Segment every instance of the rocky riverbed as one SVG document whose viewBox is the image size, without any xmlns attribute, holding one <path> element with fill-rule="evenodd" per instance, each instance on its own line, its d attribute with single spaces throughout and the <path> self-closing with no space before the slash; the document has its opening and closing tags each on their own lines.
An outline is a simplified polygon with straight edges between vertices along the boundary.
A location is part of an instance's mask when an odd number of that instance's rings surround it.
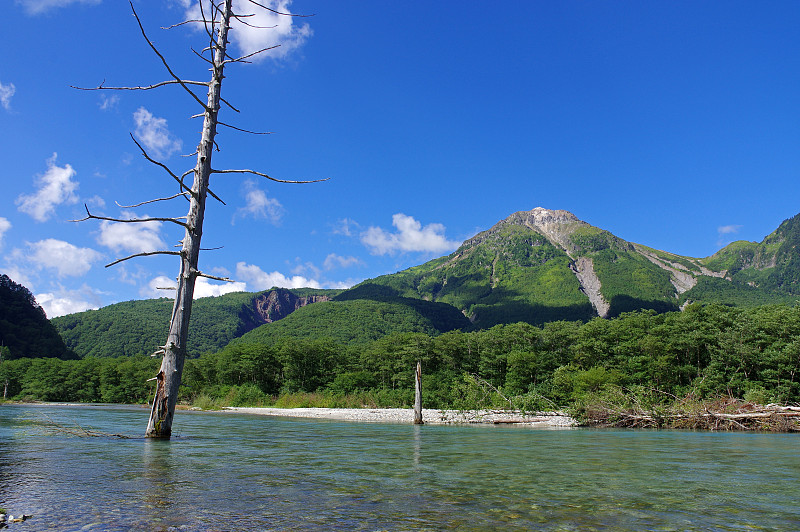
<svg viewBox="0 0 800 532">
<path fill-rule="evenodd" d="M 509 424 L 530 426 L 544 428 L 559 428 L 576 426 L 575 420 L 561 412 L 547 412 L 527 413 L 496 410 L 476 410 L 472 411 L 423 409 L 423 419 L 426 424 Z M 413 423 L 413 409 L 387 408 L 342 409 L 332 408 L 290 408 L 246 407 L 227 407 L 223 410 L 232 412 L 273 416 L 312 418 L 362 422 L 403 423 Z"/>
</svg>

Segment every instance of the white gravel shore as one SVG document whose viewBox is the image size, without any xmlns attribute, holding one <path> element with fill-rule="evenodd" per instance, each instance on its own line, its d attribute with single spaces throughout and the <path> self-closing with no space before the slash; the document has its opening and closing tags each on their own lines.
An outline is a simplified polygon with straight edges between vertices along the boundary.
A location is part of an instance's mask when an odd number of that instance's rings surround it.
<svg viewBox="0 0 800 532">
<path fill-rule="evenodd" d="M 560 428 L 576 426 L 575 420 L 561 412 L 541 412 L 533 414 L 495 410 L 465 411 L 452 410 L 423 409 L 423 419 L 426 424 L 507 424 L 522 425 L 541 428 Z M 401 423 L 413 423 L 413 409 L 381 408 L 349 409 L 345 408 L 278 408 L 256 407 L 227 407 L 223 410 L 240 413 L 273 416 L 327 419 L 360 422 Z"/>
</svg>

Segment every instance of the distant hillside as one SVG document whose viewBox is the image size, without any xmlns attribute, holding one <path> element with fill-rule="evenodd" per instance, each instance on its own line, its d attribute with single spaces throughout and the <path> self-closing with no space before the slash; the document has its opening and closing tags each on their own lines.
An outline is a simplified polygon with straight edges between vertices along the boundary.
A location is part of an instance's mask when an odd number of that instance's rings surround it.
<svg viewBox="0 0 800 532">
<path fill-rule="evenodd" d="M 269 342 L 284 336 L 300 338 L 328 337 L 357 344 L 393 332 L 422 332 L 435 335 L 444 331 L 486 329 L 498 324 L 525 322 L 537 325 L 559 320 L 586 321 L 596 316 L 611 318 L 633 310 L 675 311 L 692 302 L 751 307 L 771 303 L 796 304 L 800 291 L 800 215 L 785 221 L 761 242 L 735 242 L 706 259 L 686 257 L 623 240 L 609 232 L 586 223 L 567 211 L 540 208 L 515 213 L 466 241 L 451 254 L 399 272 L 368 280 L 346 291 L 273 289 L 259 294 L 243 293 L 196 300 L 192 314 L 189 351 L 191 356 L 219 349 L 238 337 L 247 342 Z M 131 301 L 52 320 L 69 348 L 81 355 L 114 356 L 153 352 L 166 336 L 171 300 Z"/>
<path fill-rule="evenodd" d="M 75 358 L 74 354 L 69 351 L 58 332 L 48 320 L 44 311 L 37 303 L 34 297 L 28 289 L 14 282 L 6 274 L 0 274 L 0 345 L 8 349 L 6 355 L 9 359 L 20 358 L 55 357 L 64 359 Z"/>
<path fill-rule="evenodd" d="M 786 220 L 760 243 L 741 241 L 732 243 L 703 261 L 708 267 L 726 271 L 727 278 L 734 282 L 786 295 L 800 295 L 800 232 L 800 213 L 790 219 Z"/>
<path fill-rule="evenodd" d="M 123 302 L 98 309 L 55 318 L 51 321 L 66 344 L 82 357 L 88 356 L 111 357 L 153 353 L 166 339 L 173 302 L 169 299 L 159 299 Z M 328 300 L 340 291 L 306 290 L 302 297 L 287 289 L 274 289 L 259 293 L 232 293 L 217 297 L 200 298 L 194 302 L 190 324 L 188 356 L 198 356 L 203 353 L 220 349 L 239 336 L 261 325 L 282 319 L 298 308 L 315 302 Z"/>
<path fill-rule="evenodd" d="M 364 344 L 393 333 L 418 332 L 433 336 L 452 330 L 469 327 L 469 321 L 454 308 L 448 305 L 390 297 L 384 293 L 376 297 L 383 300 L 367 299 L 335 300 L 302 308 L 277 322 L 263 325 L 235 340 L 234 344 L 247 343 L 269 344 L 286 337 L 301 339 L 331 338 L 343 344 Z"/>
</svg>

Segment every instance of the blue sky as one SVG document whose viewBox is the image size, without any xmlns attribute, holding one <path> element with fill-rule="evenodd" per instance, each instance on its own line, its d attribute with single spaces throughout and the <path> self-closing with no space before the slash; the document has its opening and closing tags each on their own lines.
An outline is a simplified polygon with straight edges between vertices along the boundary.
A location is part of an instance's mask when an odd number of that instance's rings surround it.
<svg viewBox="0 0 800 532">
<path fill-rule="evenodd" d="M 323 183 L 288 186 L 244 175 L 216 175 L 211 187 L 228 205 L 209 202 L 203 239 L 201 259 L 202 271 L 235 279 L 234 285 L 203 281 L 197 295 L 283 286 L 343 287 L 445 255 L 462 241 L 517 211 L 541 207 L 565 210 L 626 240 L 689 256 L 706 257 L 734 239 L 758 241 L 799 211 L 800 157 L 800 2 L 749 2 L 401 2 L 297 0 L 277 7 L 314 17 L 278 19 L 279 28 L 234 33 L 236 51 L 280 42 L 281 48 L 251 65 L 230 65 L 222 92 L 242 113 L 222 109 L 221 121 L 273 134 L 258 137 L 222 128 L 213 165 L 218 168 L 252 168 L 283 179 L 330 179 Z M 108 217 L 185 215 L 185 201 L 119 208 L 177 192 L 168 176 L 142 158 L 128 134 L 133 134 L 155 156 L 181 173 L 191 167 L 200 127 L 197 104 L 174 86 L 147 92 L 78 91 L 69 86 L 146 86 L 169 77 L 142 38 L 127 2 L 107 0 L 14 0 L 6 10 L 5 48 L 0 69 L 0 163 L 4 193 L 0 197 L 0 271 L 31 289 L 50 317 L 127 300 L 171 295 L 154 288 L 170 284 L 179 267 L 174 257 L 137 258 L 107 269 L 104 264 L 139 251 L 169 248 L 183 236 L 175 227 L 158 225 L 69 222 L 84 215 L 83 204 Z M 134 3 L 148 34 L 182 77 L 205 81 L 209 72 L 191 50 L 204 47 L 202 35 L 188 27 L 160 30 L 185 18 L 188 0 L 138 1 Z"/>
</svg>

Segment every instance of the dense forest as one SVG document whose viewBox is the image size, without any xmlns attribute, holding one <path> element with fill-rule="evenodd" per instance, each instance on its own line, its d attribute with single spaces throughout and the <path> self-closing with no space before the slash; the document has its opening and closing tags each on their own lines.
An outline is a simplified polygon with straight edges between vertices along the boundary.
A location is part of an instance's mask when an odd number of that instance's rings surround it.
<svg viewBox="0 0 800 532">
<path fill-rule="evenodd" d="M 717 305 L 693 304 L 683 311 L 662 313 L 648 310 L 622 314 L 619 318 L 552 322 L 539 326 L 522 323 L 498 325 L 486 330 L 467 332 L 454 330 L 440 334 L 396 331 L 368 342 L 355 344 L 332 336 L 307 334 L 304 338 L 276 337 L 267 342 L 236 342 L 221 350 L 187 361 L 184 373 L 183 399 L 203 406 L 255 404 L 293 406 L 407 406 L 412 404 L 414 363 L 423 361 L 423 400 L 426 407 L 457 408 L 496 407 L 534 409 L 569 407 L 578 410 L 597 394 L 622 391 L 644 400 L 668 402 L 684 396 L 705 397 L 732 396 L 759 402 L 800 402 L 800 306 L 770 305 L 746 309 Z M 8 398 L 67 401 L 146 402 L 151 391 L 146 382 L 156 369 L 158 361 L 147 356 L 116 359 L 88 357 L 81 360 L 10 360 L 0 364 L 0 383 L 6 382 Z"/>
<path fill-rule="evenodd" d="M 31 292 L 25 287 L 13 281 L 6 274 L 0 274 L 0 346 L 5 346 L 2 359 L 9 359 L 34 356 L 43 357 L 78 358 L 75 354 L 69 350 L 56 329 L 48 319 L 43 309 L 39 306 Z"/>
</svg>

